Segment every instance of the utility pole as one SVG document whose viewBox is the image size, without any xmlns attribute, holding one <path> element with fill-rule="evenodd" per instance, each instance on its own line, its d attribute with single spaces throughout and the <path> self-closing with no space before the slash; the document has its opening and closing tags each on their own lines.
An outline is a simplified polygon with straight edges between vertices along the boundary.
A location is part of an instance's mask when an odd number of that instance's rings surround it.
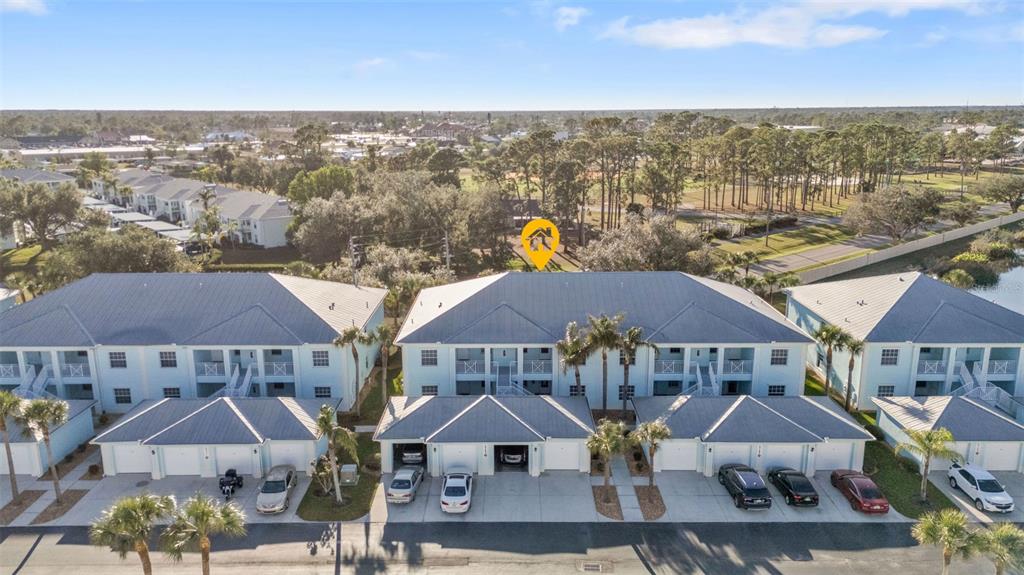
<svg viewBox="0 0 1024 575">
<path fill-rule="evenodd" d="M 359 285 L 359 273 L 358 269 L 359 259 L 358 247 L 355 241 L 355 236 L 351 236 L 349 239 L 349 248 L 351 265 L 353 272 L 353 283 L 357 288 Z"/>
<path fill-rule="evenodd" d="M 451 268 L 451 253 L 449 240 L 449 236 L 447 231 L 445 231 L 443 241 L 444 253 L 446 268 L 450 270 Z"/>
</svg>

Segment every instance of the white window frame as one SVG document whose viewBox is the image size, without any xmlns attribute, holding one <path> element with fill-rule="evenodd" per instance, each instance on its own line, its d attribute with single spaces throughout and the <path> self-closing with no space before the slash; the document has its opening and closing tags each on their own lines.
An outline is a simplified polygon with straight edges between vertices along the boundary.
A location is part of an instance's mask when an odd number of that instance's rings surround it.
<svg viewBox="0 0 1024 575">
<path fill-rule="evenodd" d="M 770 356 L 770 365 L 775 366 L 784 366 L 788 365 L 788 354 L 789 350 L 784 348 L 779 349 L 771 349 Z"/>
<path fill-rule="evenodd" d="M 327 386 L 314 386 L 314 398 L 332 398 L 332 391 L 331 387 Z"/>
<path fill-rule="evenodd" d="M 180 387 L 163 387 L 163 398 L 174 398 L 176 399 L 181 398 L 181 391 Z"/>
<path fill-rule="evenodd" d="M 577 385 L 573 384 L 569 386 L 569 393 L 570 397 L 586 397 L 586 384 Z"/>
<path fill-rule="evenodd" d="M 113 395 L 115 403 L 120 405 L 132 403 L 132 397 L 131 388 L 113 388 Z"/>
<path fill-rule="evenodd" d="M 767 386 L 768 392 L 768 396 L 785 396 L 786 389 L 786 385 L 772 384 Z"/>
<path fill-rule="evenodd" d="M 111 369 L 127 369 L 127 353 L 122 351 L 112 351 L 108 353 L 108 357 L 109 365 Z M 123 363 L 123 365 L 115 365 L 115 360 L 119 363 Z"/>
<path fill-rule="evenodd" d="M 439 387 L 438 385 L 422 385 L 421 388 L 421 394 L 425 396 L 434 396 L 438 395 Z"/>
<path fill-rule="evenodd" d="M 618 385 L 618 398 L 621 402 L 623 399 L 623 387 L 627 388 L 626 392 L 628 393 L 628 397 L 625 399 L 632 399 L 635 395 L 635 385 L 630 385 L 626 386 L 622 385 Z"/>
<path fill-rule="evenodd" d="M 898 366 L 899 362 L 899 348 L 883 348 L 881 351 L 880 365 L 885 366 Z"/>
<path fill-rule="evenodd" d="M 438 349 L 422 349 L 420 354 L 421 366 L 438 366 Z"/>
<path fill-rule="evenodd" d="M 895 385 L 879 385 L 877 390 L 876 397 L 893 397 L 895 394 Z"/>
<path fill-rule="evenodd" d="M 312 356 L 312 366 L 317 368 L 330 367 L 330 352 L 327 350 L 312 350 L 311 354 Z"/>
<path fill-rule="evenodd" d="M 175 351 L 159 351 L 158 356 L 161 369 L 162 368 L 178 368 L 177 355 Z M 169 365 L 165 365 L 165 362 L 171 363 Z"/>
</svg>

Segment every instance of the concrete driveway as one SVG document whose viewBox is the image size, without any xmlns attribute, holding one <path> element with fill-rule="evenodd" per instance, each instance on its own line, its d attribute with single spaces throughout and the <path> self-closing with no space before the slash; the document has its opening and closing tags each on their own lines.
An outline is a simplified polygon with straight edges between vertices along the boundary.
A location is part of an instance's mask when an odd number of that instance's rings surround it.
<svg viewBox="0 0 1024 575">
<path fill-rule="evenodd" d="M 982 523 L 989 523 L 1001 521 L 1007 521 L 1017 523 L 1024 523 L 1024 510 L 1020 509 L 1024 501 L 1024 475 L 1016 472 L 992 472 L 998 481 L 1005 486 L 1007 493 L 1014 498 L 1016 504 L 1013 512 L 1005 514 L 985 512 L 977 510 L 972 502 L 963 491 L 954 488 L 949 485 L 947 471 L 931 471 L 929 475 L 929 480 L 962 509 L 971 521 Z"/>
</svg>

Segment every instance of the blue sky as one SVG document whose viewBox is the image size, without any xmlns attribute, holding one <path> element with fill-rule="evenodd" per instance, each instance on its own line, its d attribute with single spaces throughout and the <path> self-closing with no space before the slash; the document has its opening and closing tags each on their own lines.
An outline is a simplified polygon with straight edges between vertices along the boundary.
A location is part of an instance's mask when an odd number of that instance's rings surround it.
<svg viewBox="0 0 1024 575">
<path fill-rule="evenodd" d="M 422 110 L 594 109 L 999 104 L 1024 104 L 1024 1 L 918 0 L 870 0 L 762 2 L 304 2 L 222 2 L 71 0 L 0 0 L 0 108 Z"/>
</svg>

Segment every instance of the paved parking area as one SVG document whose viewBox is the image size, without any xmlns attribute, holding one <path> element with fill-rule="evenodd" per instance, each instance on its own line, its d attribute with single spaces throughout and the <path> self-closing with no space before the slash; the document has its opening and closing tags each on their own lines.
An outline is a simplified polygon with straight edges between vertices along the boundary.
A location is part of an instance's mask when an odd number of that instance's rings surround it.
<svg viewBox="0 0 1024 575">
<path fill-rule="evenodd" d="M 947 471 L 934 471 L 929 473 L 929 480 L 961 508 L 972 521 L 980 523 L 990 523 L 1000 521 L 1008 521 L 1018 523 L 1024 523 L 1024 510 L 1020 507 L 1024 499 L 1024 475 L 1016 472 L 992 472 L 998 481 L 1005 486 L 1007 493 L 1014 498 L 1016 504 L 1013 512 L 1005 514 L 985 512 L 977 510 L 964 492 L 949 485 Z"/>
</svg>

